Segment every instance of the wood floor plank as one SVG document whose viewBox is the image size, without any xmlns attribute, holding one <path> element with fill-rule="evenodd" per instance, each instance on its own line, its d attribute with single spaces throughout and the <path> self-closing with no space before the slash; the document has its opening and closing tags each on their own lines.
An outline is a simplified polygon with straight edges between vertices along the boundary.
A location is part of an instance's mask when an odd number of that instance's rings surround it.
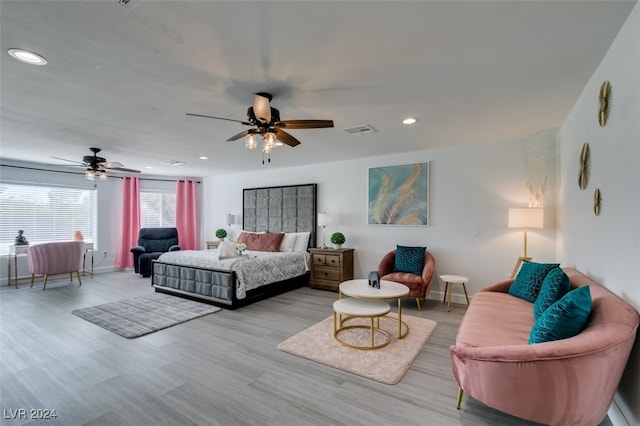
<svg viewBox="0 0 640 426">
<path fill-rule="evenodd" d="M 0 290 L 0 413 L 18 409 L 55 409 L 57 416 L 46 425 L 364 425 L 371 426 L 392 424 L 454 426 L 465 425 L 532 425 L 527 422 L 493 410 L 465 396 L 461 410 L 455 410 L 456 386 L 452 376 L 449 357 L 449 346 L 454 343 L 458 325 L 466 310 L 466 305 L 453 305 L 450 313 L 440 301 L 427 300 L 419 312 L 413 300 L 403 302 L 403 314 L 433 319 L 439 324 L 399 385 L 386 385 L 335 369 L 277 350 L 279 343 L 331 315 L 336 293 L 304 287 L 234 311 L 225 310 L 135 339 L 126 339 L 72 315 L 71 310 L 152 293 L 149 281 L 129 272 L 114 272 L 84 278 L 82 287 L 63 279 L 48 282 L 47 291 L 21 283 L 18 289 L 5 285 Z M 1 418 L 2 425 L 39 424 L 31 419 Z"/>
</svg>

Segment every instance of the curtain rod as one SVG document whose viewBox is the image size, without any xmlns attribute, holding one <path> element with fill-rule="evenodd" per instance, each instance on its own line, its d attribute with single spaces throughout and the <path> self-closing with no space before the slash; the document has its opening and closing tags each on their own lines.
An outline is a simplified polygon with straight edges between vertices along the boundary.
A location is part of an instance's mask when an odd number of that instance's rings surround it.
<svg viewBox="0 0 640 426">
<path fill-rule="evenodd" d="M 54 170 L 23 166 L 10 165 L 4 164 L 0 164 L 0 167 L 7 167 L 20 169 L 40 171 L 47 172 L 60 173 L 76 175 L 80 175 L 84 176 L 84 172 L 77 172 L 58 170 Z M 147 178 L 139 178 L 140 180 L 153 181 L 157 181 L 172 182 L 188 180 L 183 178 L 181 179 L 169 179 Z M 123 176 L 111 176 L 107 175 L 108 178 L 116 178 L 123 179 Z M 196 181 L 199 185 L 202 181 Z"/>
</svg>

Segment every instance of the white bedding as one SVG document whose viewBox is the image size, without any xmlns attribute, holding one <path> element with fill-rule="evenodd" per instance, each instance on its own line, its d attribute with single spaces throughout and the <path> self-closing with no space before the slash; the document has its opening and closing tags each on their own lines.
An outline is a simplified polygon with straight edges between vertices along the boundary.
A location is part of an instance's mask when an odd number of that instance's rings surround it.
<svg viewBox="0 0 640 426">
<path fill-rule="evenodd" d="M 236 272 L 237 281 L 236 298 L 243 299 L 246 295 L 246 291 L 268 284 L 296 277 L 302 275 L 309 270 L 309 262 L 310 256 L 308 252 L 266 252 L 246 250 L 243 256 L 219 259 L 218 250 L 184 250 L 164 253 L 158 258 L 158 261 L 186 266 L 217 269 Z"/>
</svg>

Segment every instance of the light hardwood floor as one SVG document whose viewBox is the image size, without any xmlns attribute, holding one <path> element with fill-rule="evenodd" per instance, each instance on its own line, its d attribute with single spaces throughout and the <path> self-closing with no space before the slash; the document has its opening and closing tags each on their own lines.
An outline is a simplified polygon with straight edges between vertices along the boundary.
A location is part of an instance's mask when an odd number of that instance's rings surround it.
<svg viewBox="0 0 640 426">
<path fill-rule="evenodd" d="M 428 300 L 420 313 L 411 299 L 403 303 L 404 313 L 436 320 L 438 325 L 405 377 L 396 385 L 385 385 L 279 351 L 276 347 L 280 342 L 331 315 L 336 293 L 315 289 L 303 288 L 233 311 L 225 310 L 136 339 L 125 339 L 72 315 L 71 310 L 150 293 L 149 281 L 127 271 L 83 277 L 83 285 L 69 284 L 63 277 L 50 282 L 43 293 L 41 281 L 32 290 L 24 280 L 18 289 L 6 286 L 0 287 L 0 424 L 5 425 L 39 424 L 54 425 L 438 425 L 528 425 L 532 424 L 487 408 L 465 394 L 461 411 L 455 409 L 456 386 L 451 373 L 448 349 L 455 339 L 456 330 L 465 310 L 465 305 L 454 305 L 450 313 L 439 301 Z M 51 420 L 13 419 L 22 408 L 29 418 L 31 409 L 55 410 L 57 417 Z"/>
</svg>

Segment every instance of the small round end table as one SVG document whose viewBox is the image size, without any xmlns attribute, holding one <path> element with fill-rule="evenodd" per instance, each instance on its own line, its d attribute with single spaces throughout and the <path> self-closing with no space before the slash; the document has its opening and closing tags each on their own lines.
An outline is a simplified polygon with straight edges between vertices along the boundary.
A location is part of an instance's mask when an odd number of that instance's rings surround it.
<svg viewBox="0 0 640 426">
<path fill-rule="evenodd" d="M 440 278 L 445 284 L 443 303 L 447 300 L 447 292 L 448 294 L 448 307 L 447 311 L 449 312 L 451 307 L 452 288 L 452 284 L 462 284 L 467 303 L 469 306 L 469 299 L 468 294 L 466 288 L 466 283 L 468 282 L 468 278 L 463 276 L 457 275 L 440 275 Z"/>
</svg>

